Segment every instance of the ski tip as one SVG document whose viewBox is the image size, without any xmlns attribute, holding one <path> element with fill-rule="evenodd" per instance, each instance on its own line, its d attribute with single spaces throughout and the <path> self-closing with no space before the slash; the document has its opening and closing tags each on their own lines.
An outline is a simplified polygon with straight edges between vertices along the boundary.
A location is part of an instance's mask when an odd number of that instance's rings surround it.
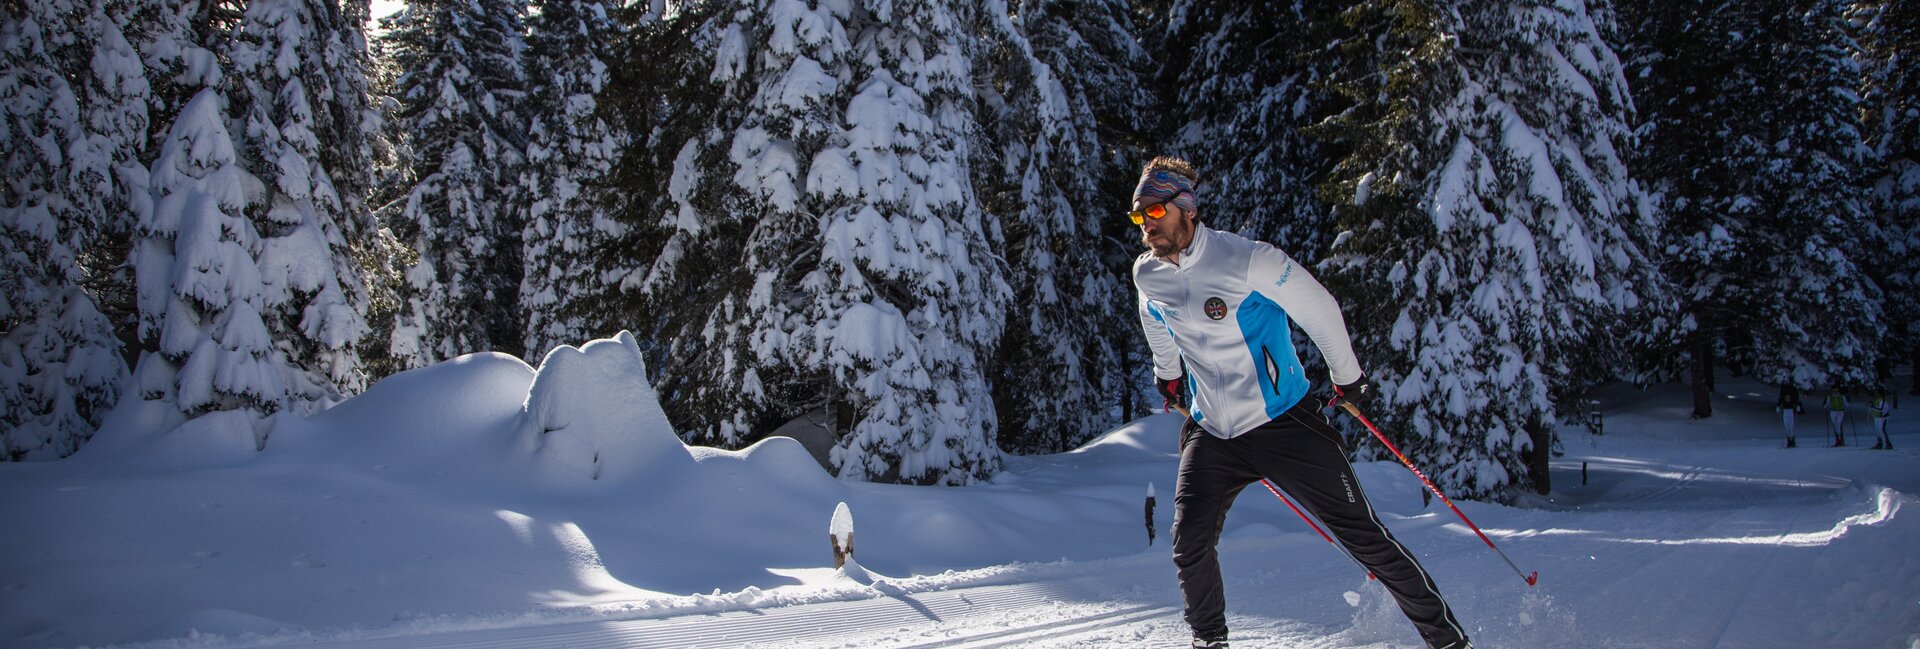
<svg viewBox="0 0 1920 649">
<path fill-rule="evenodd" d="M 1525 580 L 1530 587 L 1538 585 L 1538 572 L 1536 571 L 1526 576 Z"/>
</svg>

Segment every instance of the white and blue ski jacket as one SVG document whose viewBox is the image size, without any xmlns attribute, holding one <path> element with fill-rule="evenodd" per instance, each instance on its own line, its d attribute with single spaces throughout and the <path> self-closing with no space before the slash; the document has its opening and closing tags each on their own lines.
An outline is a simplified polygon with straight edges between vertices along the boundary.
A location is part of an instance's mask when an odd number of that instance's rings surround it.
<svg viewBox="0 0 1920 649">
<path fill-rule="evenodd" d="M 1192 417 L 1209 433 L 1222 438 L 1236 437 L 1280 415 L 1304 398 L 1310 386 L 1287 328 L 1289 321 L 1297 323 L 1324 355 L 1336 385 L 1357 382 L 1362 374 L 1336 299 L 1302 266 L 1269 244 L 1196 225 L 1193 240 L 1175 265 L 1145 252 L 1134 262 L 1133 273 L 1143 328 L 1154 358 L 1154 374 L 1161 379 L 1179 378 L 1185 360 Z"/>
</svg>

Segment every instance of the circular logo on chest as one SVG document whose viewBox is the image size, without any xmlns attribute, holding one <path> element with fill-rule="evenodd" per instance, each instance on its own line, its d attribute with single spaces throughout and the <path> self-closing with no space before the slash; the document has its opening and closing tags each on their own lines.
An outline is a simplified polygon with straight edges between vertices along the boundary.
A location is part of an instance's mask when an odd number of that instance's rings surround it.
<svg viewBox="0 0 1920 649">
<path fill-rule="evenodd" d="M 1221 320 L 1226 316 L 1228 311 L 1226 303 L 1220 297 L 1210 297 L 1204 304 L 1204 311 L 1208 317 L 1214 320 Z"/>
</svg>

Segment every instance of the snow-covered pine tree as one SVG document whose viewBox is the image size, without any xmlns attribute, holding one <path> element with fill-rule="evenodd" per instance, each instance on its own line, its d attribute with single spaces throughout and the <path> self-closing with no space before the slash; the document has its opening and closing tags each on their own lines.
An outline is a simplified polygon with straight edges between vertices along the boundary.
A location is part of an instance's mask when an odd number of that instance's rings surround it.
<svg viewBox="0 0 1920 649">
<path fill-rule="evenodd" d="M 714 236 L 674 239 L 681 211 L 669 188 L 687 180 L 670 174 L 685 145 L 738 120 L 720 107 L 729 100 L 710 86 L 712 58 L 696 53 L 712 46 L 704 42 L 717 36 L 714 17 L 724 3 L 709 2 L 680 5 L 672 20 L 661 20 L 665 0 L 651 0 L 609 9 L 622 34 L 608 47 L 609 56 L 618 61 L 648 60 L 648 65 L 611 65 L 605 72 L 604 84 L 596 94 L 598 112 L 610 131 L 621 134 L 622 142 L 593 199 L 605 223 L 583 253 L 588 279 L 572 291 L 572 310 L 587 331 L 632 330 L 643 343 L 654 385 L 679 428 L 687 424 L 676 404 L 688 397 L 688 391 L 675 391 L 664 371 L 667 359 L 671 311 L 709 306 L 691 302 L 707 286 L 698 277 L 715 277 L 702 271 L 654 273 L 656 265 L 688 270 L 679 264 L 659 264 L 671 239 L 675 246 L 715 244 L 732 252 L 719 257 L 697 256 L 689 261 L 724 266 L 737 259 L 738 237 L 717 241 Z"/>
<path fill-rule="evenodd" d="M 1780 222 L 1779 240 L 1757 242 L 1773 252 L 1756 297 L 1779 309 L 1779 317 L 1761 317 L 1753 326 L 1751 365 L 1755 376 L 1768 383 L 1835 384 L 1858 388 L 1874 385 L 1883 326 L 1881 290 L 1866 272 L 1868 261 L 1885 256 L 1886 239 L 1872 215 L 1865 187 L 1867 150 L 1859 114 L 1859 68 L 1853 56 L 1854 42 L 1845 19 L 1846 0 L 1798 0 L 1761 16 L 1759 35 L 1779 34 L 1781 47 L 1771 49 L 1767 65 L 1774 93 L 1764 112 L 1751 116 L 1764 120 L 1762 134 L 1769 147 L 1757 198 L 1763 211 Z"/>
<path fill-rule="evenodd" d="M 1740 181 L 1752 171 L 1749 164 L 1734 165 L 1757 157 L 1757 153 L 1733 154 L 1733 148 L 1749 141 L 1719 128 L 1742 113 L 1760 83 L 1751 65 L 1730 58 L 1728 42 L 1747 35 L 1718 33 L 1712 15 L 1701 12 L 1705 3 L 1622 0 L 1620 7 L 1624 31 L 1621 45 L 1640 118 L 1636 130 L 1645 143 L 1634 160 L 1634 174 L 1646 181 L 1667 221 L 1663 268 L 1679 293 L 1682 335 L 1668 361 L 1683 364 L 1692 386 L 1695 418 L 1712 415 L 1713 361 L 1719 354 L 1720 324 L 1729 319 L 1731 288 L 1742 272 L 1733 268 L 1734 250 L 1729 232 L 1743 230 L 1742 221 L 1750 216 L 1751 201 L 1741 202 L 1737 212 L 1717 195 L 1740 195 Z"/>
<path fill-rule="evenodd" d="M 101 2 L 38 0 L 23 3 L 0 20 L 0 141 L 9 143 L 0 163 L 0 311 L 0 460 L 53 459 L 70 455 L 93 434 L 106 410 L 116 403 L 128 373 L 112 321 L 100 311 L 88 286 L 113 276 L 115 266 L 97 252 L 118 248 L 135 211 L 144 209 L 145 170 L 132 160 L 144 141 L 146 84 L 139 58 Z"/>
<path fill-rule="evenodd" d="M 408 242 L 401 242 L 390 226 L 394 213 L 404 202 L 411 189 L 412 154 L 403 133 L 396 128 L 402 104 L 386 92 L 395 87 L 400 72 L 389 51 L 391 44 L 382 38 L 369 41 L 368 83 L 371 97 L 371 122 L 364 128 L 368 137 L 372 182 L 368 204 L 376 227 L 356 244 L 367 280 L 368 306 L 366 317 L 369 330 L 359 345 L 362 361 L 370 379 L 377 379 L 415 366 L 421 361 L 417 355 L 396 356 L 393 341 L 408 290 L 405 271 L 419 264 L 419 255 Z"/>
<path fill-rule="evenodd" d="M 1860 25 L 1862 79 L 1861 96 L 1865 138 L 1872 155 L 1869 184 L 1872 209 L 1888 243 L 1888 253 L 1870 262 L 1876 280 L 1884 291 L 1885 362 L 1903 357 L 1920 374 L 1920 4 L 1888 0 L 1867 0 L 1854 3 L 1853 16 Z M 1920 381 L 1912 389 L 1920 395 Z"/>
<path fill-rule="evenodd" d="M 258 259 L 262 285 L 261 315 L 286 378 L 286 406 L 304 415 L 364 389 L 367 379 L 356 347 L 366 330 L 367 287 L 350 243 L 364 239 L 374 228 L 366 203 L 371 183 L 371 157 L 364 125 L 368 108 L 365 41 L 359 24 L 348 23 L 337 1 L 328 0 L 254 0 L 249 3 L 231 48 L 230 111 L 244 127 L 240 158 L 267 191 L 256 213 L 249 215 L 260 236 Z"/>
<path fill-rule="evenodd" d="M 1331 20 L 1341 4 L 1321 2 L 1236 2 L 1216 0 L 1175 0 L 1162 23 L 1146 30 L 1166 37 L 1148 39 L 1162 64 L 1150 95 L 1143 91 L 1137 101 L 1153 102 L 1163 122 L 1144 139 L 1149 146 L 1193 161 L 1204 176 L 1202 218 L 1208 226 L 1269 242 L 1302 260 L 1321 260 L 1335 232 L 1330 208 L 1315 195 L 1314 185 L 1339 158 L 1333 142 L 1312 137 L 1306 128 L 1328 110 L 1332 97 L 1320 67 L 1327 59 L 1306 57 L 1325 37 L 1320 27 Z"/>
<path fill-rule="evenodd" d="M 79 30 L 92 44 L 84 73 L 76 71 L 71 78 L 81 80 L 81 110 L 90 136 L 87 145 L 70 151 L 69 158 L 80 171 L 71 176 L 80 210 L 100 218 L 97 235 L 79 251 L 84 288 L 111 323 L 120 345 L 124 365 L 131 366 L 138 358 L 138 320 L 133 277 L 127 260 L 134 244 L 137 219 L 151 209 L 148 162 L 154 120 L 150 119 L 155 68 L 143 60 L 143 50 L 151 46 L 147 39 L 132 41 L 149 27 L 139 10 L 154 2 L 95 0 Z"/>
<path fill-rule="evenodd" d="M 579 296 L 590 315 L 628 314 L 645 344 L 652 381 L 677 429 L 689 439 L 700 439 L 747 410 L 746 420 L 772 412 L 758 396 L 717 388 L 699 368 L 717 368 L 739 357 L 737 337 L 721 338 L 720 304 L 739 292 L 747 274 L 739 264 L 754 213 L 739 204 L 742 192 L 721 182 L 696 182 L 700 170 L 717 170 L 731 164 L 724 148 L 706 145 L 739 127 L 751 110 L 748 85 L 716 86 L 714 53 L 723 41 L 742 39 L 731 17 L 744 4 L 718 1 L 686 4 L 669 20 L 651 12 L 627 23 L 635 25 L 619 45 L 622 60 L 652 59 L 652 64 L 615 66 L 602 96 L 621 131 L 633 134 L 632 146 L 624 148 L 611 175 L 612 194 L 626 199 L 608 212 L 625 234 L 600 241 L 588 253 L 603 290 Z"/>
<path fill-rule="evenodd" d="M 1056 453 L 1074 448 L 1136 413 L 1122 355 L 1141 344 L 1135 328 L 1118 326 L 1117 314 L 1130 313 L 1132 294 L 1122 271 L 1137 250 L 1131 225 L 1122 217 L 1137 171 L 1138 154 L 1115 154 L 1148 114 L 1140 99 L 1141 73 L 1151 66 L 1146 52 L 1135 42 L 1130 8 L 1118 0 L 1070 3 L 1034 0 L 1010 8 L 999 2 L 986 2 L 978 16 L 985 45 L 975 74 L 995 80 L 981 87 L 982 150 L 994 153 L 999 165 L 983 164 L 974 177 L 974 195 L 1002 218 L 1009 283 L 1014 295 L 992 374 L 1001 448 L 1016 453 Z"/>
<path fill-rule="evenodd" d="M 394 324 L 378 327 L 391 332 L 386 357 L 400 366 L 419 366 L 471 352 L 492 351 L 521 355 L 526 328 L 518 297 L 522 274 L 519 184 L 525 140 L 522 4 L 519 0 L 419 0 L 388 20 L 383 47 L 401 72 L 387 93 L 401 104 L 387 137 L 404 140 L 410 163 L 409 188 L 400 204 L 383 210 L 383 219 L 393 234 L 417 256 L 417 262 L 405 270 Z"/>
<path fill-rule="evenodd" d="M 625 225 L 606 217 L 605 186 L 625 137 L 599 114 L 599 96 L 607 82 L 620 32 L 605 2 L 598 0 L 535 0 L 537 10 L 529 20 L 527 63 L 529 92 L 526 111 L 531 121 L 521 190 L 528 212 L 524 219 L 523 242 L 524 274 L 519 294 L 528 320 L 523 343 L 530 362 L 536 363 L 546 351 L 560 344 L 581 344 L 593 334 L 611 334 L 611 330 L 589 330 L 582 296 L 604 292 L 586 254 L 602 241 L 621 237 Z"/>
<path fill-rule="evenodd" d="M 1507 497 L 1520 488 L 1543 486 L 1529 465 L 1540 460 L 1563 402 L 1594 378 L 1581 364 L 1620 369 L 1625 354 L 1607 340 L 1617 323 L 1658 293 L 1661 286 L 1642 245 L 1654 225 L 1640 190 L 1628 177 L 1622 154 L 1630 105 L 1618 63 L 1587 6 L 1581 4 L 1372 0 L 1350 6 L 1340 18 L 1345 29 L 1330 54 L 1337 87 L 1353 104 L 1323 127 L 1350 150 L 1322 188 L 1344 228 L 1325 267 L 1329 286 L 1341 297 L 1370 378 L 1381 386 L 1380 419 L 1403 437 L 1405 450 L 1449 491 L 1467 497 Z"/>
<path fill-rule="evenodd" d="M 842 477 L 912 482 L 965 483 L 998 467 L 995 412 L 983 377 L 1005 321 L 999 308 L 1010 296 L 1001 272 L 999 217 L 972 194 L 972 175 L 1002 170 L 976 166 L 972 38 L 966 29 L 978 18 L 972 6 L 932 2 L 737 0 L 684 6 L 663 34 L 684 34 L 692 58 L 665 63 L 665 69 L 697 73 L 681 88 L 656 88 L 669 101 L 705 90 L 708 128 L 685 128 L 686 140 L 645 142 L 650 157 L 674 159 L 666 193 L 672 203 L 638 218 L 674 219 L 674 229 L 646 275 L 629 279 L 653 294 L 678 296 L 656 329 L 662 388 L 676 421 L 690 438 L 728 446 L 744 445 L 786 420 L 816 412 L 831 413 L 839 437 L 830 459 Z"/>
<path fill-rule="evenodd" d="M 175 117 L 151 170 L 155 209 L 140 222 L 140 240 L 131 258 L 136 275 L 142 339 L 149 347 L 136 368 L 136 382 L 143 397 L 168 401 L 189 417 L 210 411 L 246 409 L 268 414 L 287 404 L 288 386 L 275 357 L 274 344 L 262 316 L 267 304 L 260 265 L 262 237 L 251 217 L 262 205 L 267 187 L 243 167 L 226 115 L 227 99 L 217 88 L 202 89 Z"/>
<path fill-rule="evenodd" d="M 369 188 L 363 38 L 333 2 L 270 0 L 240 7 L 222 3 L 150 12 L 155 24 L 172 28 L 150 42 L 149 57 L 170 73 L 155 103 L 167 110 L 179 96 L 190 96 L 168 119 L 166 134 L 156 145 L 150 176 L 154 209 L 142 218 L 132 259 L 138 295 L 140 334 L 147 348 L 135 373 L 142 397 L 169 401 L 185 417 L 218 410 L 311 413 L 356 392 L 366 384 L 355 345 L 365 330 L 366 288 L 348 242 L 371 230 L 364 201 Z"/>
<path fill-rule="evenodd" d="M 1668 219 L 1665 271 L 1675 285 L 1689 330 L 1675 357 L 1686 361 L 1693 386 L 1696 417 L 1711 416 L 1714 367 L 1721 359 L 1770 383 L 1794 383 L 1804 388 L 1868 382 L 1875 358 L 1880 296 L 1855 259 L 1881 240 L 1870 231 L 1861 186 L 1863 149 L 1857 115 L 1856 68 L 1848 58 L 1848 36 L 1841 23 L 1841 4 L 1828 0 L 1790 0 L 1726 4 L 1634 1 L 1621 5 L 1628 26 L 1635 96 L 1644 118 L 1639 130 L 1645 144 L 1635 173 L 1648 180 Z"/>
</svg>

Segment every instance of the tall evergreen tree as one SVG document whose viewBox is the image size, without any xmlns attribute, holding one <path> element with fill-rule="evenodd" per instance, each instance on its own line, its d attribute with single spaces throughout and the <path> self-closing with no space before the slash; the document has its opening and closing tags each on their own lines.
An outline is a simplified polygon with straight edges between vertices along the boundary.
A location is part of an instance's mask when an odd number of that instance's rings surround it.
<svg viewBox="0 0 1920 649">
<path fill-rule="evenodd" d="M 712 53 L 725 33 L 722 16 L 739 8 L 735 2 L 685 3 L 674 17 L 660 21 L 658 7 L 631 5 L 618 12 L 632 28 L 618 44 L 618 59 L 651 61 L 650 65 L 614 66 L 604 89 L 602 110 L 612 118 L 615 130 L 632 134 L 631 145 L 621 149 L 609 181 L 616 190 L 601 196 L 601 206 L 618 225 L 621 234 L 594 241 L 587 254 L 597 281 L 587 283 L 576 297 L 590 329 L 635 328 L 644 343 L 655 388 L 683 436 L 694 439 L 694 430 L 717 425 L 697 414 L 724 408 L 728 397 L 718 390 L 705 390 L 693 373 L 674 369 L 680 365 L 721 362 L 710 338 L 679 329 L 697 319 L 686 314 L 711 312 L 732 289 L 721 290 L 717 282 L 737 278 L 745 233 L 743 216 L 717 207 L 723 200 L 719 183 L 694 184 L 696 170 L 721 165 L 726 152 L 701 146 L 712 133 L 728 133 L 741 123 L 745 109 L 738 92 L 716 92 L 710 77 L 714 72 Z"/>
<path fill-rule="evenodd" d="M 44 0 L 20 3 L 0 21 L 0 141 L 9 143 L 0 165 L 0 323 L 0 459 L 50 459 L 68 456 L 93 435 L 105 411 L 117 402 L 127 371 L 113 323 L 100 311 L 92 286 L 111 283 L 113 265 L 97 251 L 118 248 L 134 210 L 144 209 L 145 172 L 133 158 L 144 141 L 146 83 L 138 56 L 103 3 Z"/>
<path fill-rule="evenodd" d="M 1754 3 L 1630 2 L 1622 7 L 1629 24 L 1636 98 L 1645 118 L 1639 131 L 1646 143 L 1637 173 L 1649 179 L 1669 219 L 1665 270 L 1678 289 L 1689 329 L 1681 355 L 1691 372 L 1696 417 L 1711 416 L 1714 367 L 1722 361 L 1772 383 L 1793 383 L 1803 387 L 1867 383 L 1875 360 L 1880 294 L 1855 259 L 1875 254 L 1860 181 L 1864 153 L 1857 116 L 1856 69 L 1849 59 L 1840 3 L 1825 0 L 1780 0 Z"/>
<path fill-rule="evenodd" d="M 248 410 L 269 413 L 283 407 L 289 389 L 275 362 L 273 342 L 262 315 L 267 307 L 259 264 L 263 237 L 250 216 L 258 212 L 266 186 L 243 167 L 226 115 L 227 99 L 217 88 L 205 88 L 176 115 L 151 170 L 156 209 L 140 223 L 141 240 L 132 257 L 138 287 L 142 338 L 152 350 L 142 356 L 137 372 L 139 388 L 147 398 L 169 401 L 188 417 L 215 410 Z"/>
<path fill-rule="evenodd" d="M 1330 55 L 1338 87 L 1352 105 L 1323 127 L 1350 151 L 1322 188 L 1344 230 L 1332 248 L 1327 281 L 1342 300 L 1371 379 L 1382 387 L 1381 420 L 1407 438 L 1403 448 L 1450 490 L 1468 497 L 1503 497 L 1522 487 L 1544 488 L 1541 465 L 1558 413 L 1597 376 L 1586 367 L 1609 371 L 1624 366 L 1622 349 L 1609 341 L 1636 310 L 1663 297 L 1662 285 L 1644 249 L 1655 220 L 1623 163 L 1629 102 L 1620 68 L 1588 6 L 1545 3 L 1442 2 L 1380 0 L 1356 3 L 1340 17 L 1345 29 Z"/>
<path fill-rule="evenodd" d="M 975 174 L 975 195 L 1002 218 L 1012 299 L 991 386 L 999 418 L 1001 448 L 1018 453 L 1052 453 L 1074 448 L 1134 414 L 1124 356 L 1140 339 L 1131 327 L 1115 327 L 1114 315 L 1131 309 L 1132 292 L 1121 272 L 1136 250 L 1130 225 L 1121 217 L 1141 156 L 1127 144 L 1149 112 L 1139 103 L 1142 73 L 1150 66 L 1146 51 L 1134 42 L 1131 9 L 1119 1 L 1069 3 L 1037 0 L 1011 7 L 1018 23 L 1004 18 L 1009 8 L 995 1 L 984 5 L 978 29 L 987 45 L 975 73 L 994 79 L 990 93 L 980 97 L 983 147 L 999 158 L 997 167 Z"/>
<path fill-rule="evenodd" d="M 1855 3 L 1854 16 L 1861 23 L 1862 109 L 1866 140 L 1873 160 L 1869 174 L 1871 207 L 1888 242 L 1887 253 L 1872 261 L 1871 270 L 1884 292 L 1885 361 L 1903 357 L 1920 373 L 1920 71 L 1920 7 L 1911 2 L 1871 0 Z M 1920 381 L 1912 389 L 1920 395 Z"/>
<path fill-rule="evenodd" d="M 1886 239 L 1872 215 L 1864 184 L 1868 151 L 1863 139 L 1858 93 L 1859 69 L 1853 57 L 1854 42 L 1844 16 L 1845 0 L 1806 0 L 1786 4 L 1781 12 L 1763 16 L 1760 34 L 1777 33 L 1783 37 L 1768 64 L 1780 94 L 1771 100 L 1772 120 L 1764 134 L 1771 146 L 1765 168 L 1766 191 L 1758 194 L 1764 209 L 1783 219 L 1784 236 L 1767 247 L 1781 254 L 1776 263 L 1802 258 L 1802 271 L 1763 275 L 1761 299 L 1784 307 L 1780 318 L 1762 318 L 1755 326 L 1751 364 L 1756 377 L 1771 383 L 1822 383 L 1861 387 L 1872 385 L 1880 354 L 1883 294 L 1866 271 L 1868 261 L 1884 256 Z"/>
<path fill-rule="evenodd" d="M 400 318 L 409 290 L 405 271 L 419 264 L 420 256 L 409 243 L 401 241 L 391 225 L 411 190 L 412 151 L 398 125 L 402 104 L 390 94 L 401 72 L 389 51 L 394 43 L 380 37 L 369 41 L 368 83 L 371 97 L 370 122 L 367 127 L 372 182 L 368 205 L 376 227 L 357 243 L 368 286 L 367 332 L 358 347 L 370 378 L 379 379 L 425 362 L 416 354 L 398 355 L 394 346 L 396 328 L 403 326 Z"/>
<path fill-rule="evenodd" d="M 152 208 L 148 165 L 152 140 L 155 67 L 145 53 L 155 48 L 151 35 L 141 33 L 149 27 L 150 7 L 160 3 L 155 0 L 96 1 L 80 31 L 93 41 L 86 73 L 76 73 L 73 78 L 84 79 L 81 108 L 90 135 L 89 144 L 69 157 L 72 161 L 91 160 L 86 172 L 72 176 L 78 181 L 75 187 L 86 197 L 82 211 L 100 218 L 97 233 L 80 251 L 83 289 L 95 299 L 102 313 L 110 320 L 126 366 L 138 362 L 138 321 L 132 273 L 126 262 L 133 247 L 137 219 Z"/>
<path fill-rule="evenodd" d="M 336 0 L 255 0 L 248 5 L 233 46 L 232 111 L 246 130 L 241 142 L 246 165 L 264 182 L 266 194 L 254 220 L 262 237 L 259 254 L 265 323 L 288 372 L 288 404 L 303 414 L 360 391 L 367 381 L 357 347 L 366 329 L 367 287 L 349 242 L 363 239 L 375 229 L 367 205 L 371 182 L 370 148 L 363 126 L 368 108 L 365 43 L 360 24 L 349 23 Z"/>
<path fill-rule="evenodd" d="M 1325 58 L 1311 58 L 1340 4 L 1319 2 L 1235 2 L 1215 0 L 1176 0 L 1165 14 L 1165 24 L 1151 26 L 1146 33 L 1166 36 L 1150 39 L 1162 64 L 1151 98 L 1163 121 L 1145 142 L 1191 160 L 1205 176 L 1201 217 L 1209 226 L 1271 242 L 1299 259 L 1316 260 L 1323 258 L 1335 230 L 1330 209 L 1314 192 L 1314 183 L 1323 178 L 1338 158 L 1335 142 L 1312 137 L 1306 127 L 1327 113 L 1336 99 L 1326 87 Z"/>
<path fill-rule="evenodd" d="M 136 373 L 142 395 L 170 401 L 184 417 L 219 410 L 311 413 L 362 389 L 366 380 L 355 345 L 365 331 L 366 286 L 348 242 L 370 230 L 365 204 L 369 184 L 367 146 L 362 127 L 366 111 L 364 39 L 332 1 L 272 0 L 235 7 L 214 2 L 184 11 L 152 14 L 175 31 L 154 40 L 153 56 L 176 70 L 155 103 L 170 110 L 175 97 L 197 87 L 169 120 L 150 171 L 154 210 L 140 220 L 139 241 L 131 256 L 138 292 L 140 332 L 147 346 Z M 212 19 L 183 30 L 188 15 Z"/>
<path fill-rule="evenodd" d="M 389 21 L 383 48 L 401 72 L 388 94 L 400 103 L 390 137 L 404 139 L 411 165 L 404 200 L 387 210 L 386 223 L 401 243 L 411 248 L 418 261 L 405 271 L 387 354 L 401 366 L 419 366 L 471 352 L 492 351 L 521 355 L 526 328 L 519 301 L 522 232 L 519 184 L 525 140 L 522 4 L 515 0 L 431 0 L 411 3 Z"/>
<path fill-rule="evenodd" d="M 654 311 L 660 389 L 677 424 L 693 439 L 737 447 L 788 420 L 813 412 L 829 413 L 839 438 L 830 458 L 841 477 L 964 484 L 997 468 L 996 417 L 983 375 L 1001 331 L 1008 288 L 1001 277 L 999 216 L 975 197 L 969 178 L 998 170 L 976 166 L 971 26 L 980 17 L 968 6 L 931 2 L 738 1 L 690 4 L 658 40 L 690 44 L 662 68 L 692 74 L 660 94 L 681 99 L 707 92 L 701 124 L 667 121 L 688 139 L 646 141 L 647 157 L 673 160 L 663 208 L 646 211 L 638 219 L 673 218 L 673 228 L 645 276 L 632 278 L 643 291 L 673 306 Z"/>
<path fill-rule="evenodd" d="M 529 79 L 528 112 L 532 122 L 521 192 L 528 197 L 523 236 L 524 273 L 519 295 L 528 317 L 524 343 L 530 362 L 559 344 L 580 344 L 593 334 L 611 334 L 611 330 L 589 330 L 584 295 L 602 291 L 587 255 L 600 241 L 619 238 L 626 231 L 624 225 L 605 216 L 606 202 L 600 198 L 625 138 L 599 112 L 599 97 L 608 80 L 619 32 L 606 4 L 597 0 L 547 0 L 537 3 L 538 11 L 530 18 L 527 55 Z"/>
</svg>

